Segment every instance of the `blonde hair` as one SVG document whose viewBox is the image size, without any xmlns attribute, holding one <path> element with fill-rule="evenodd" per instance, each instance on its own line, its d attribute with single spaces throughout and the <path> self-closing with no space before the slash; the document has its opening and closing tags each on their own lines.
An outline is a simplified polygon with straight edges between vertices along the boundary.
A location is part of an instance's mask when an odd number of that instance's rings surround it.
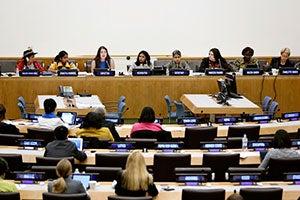
<svg viewBox="0 0 300 200">
<path fill-rule="evenodd" d="M 146 166 L 144 158 L 141 152 L 136 150 L 134 151 L 133 151 L 131 155 L 130 154 L 127 160 L 126 167 L 127 168 L 123 171 L 122 178 L 122 186 L 128 190 L 135 191 L 142 190 L 147 192 L 148 188 L 149 183 L 153 183 L 153 179 L 152 175 L 149 174 L 146 168 Z"/>
<path fill-rule="evenodd" d="M 290 56 L 291 52 L 289 48 L 283 48 L 280 53 L 281 53 L 281 56 L 284 52 L 285 53 L 289 56 Z"/>
<path fill-rule="evenodd" d="M 54 181 L 52 189 L 53 194 L 54 193 L 63 193 L 67 190 L 67 186 L 65 180 L 63 179 L 69 177 L 72 173 L 72 166 L 69 160 L 65 159 L 63 159 L 59 161 L 56 167 L 56 173 L 59 178 L 55 181 Z"/>
</svg>

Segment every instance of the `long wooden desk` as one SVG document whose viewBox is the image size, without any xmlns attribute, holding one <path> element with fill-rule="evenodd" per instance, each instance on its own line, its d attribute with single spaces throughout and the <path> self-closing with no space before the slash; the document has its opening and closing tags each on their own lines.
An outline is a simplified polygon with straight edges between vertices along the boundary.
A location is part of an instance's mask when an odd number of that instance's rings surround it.
<svg viewBox="0 0 300 200">
<path fill-rule="evenodd" d="M 153 199 L 158 200 L 181 200 L 182 190 L 185 189 L 209 189 L 222 188 L 226 190 L 225 199 L 230 195 L 233 194 L 234 190 L 237 190 L 237 194 L 241 188 L 250 187 L 248 186 L 240 186 L 229 182 L 217 183 L 210 183 L 210 185 L 205 186 L 181 186 L 176 183 L 172 182 L 155 182 L 159 192 L 158 196 Z M 47 183 L 42 183 L 40 184 L 29 185 L 27 184 L 17 184 L 20 194 L 22 200 L 42 200 L 42 193 L 47 191 Z M 289 185 L 289 183 L 283 182 L 263 182 L 257 186 L 249 186 L 252 188 L 257 187 L 261 188 L 274 187 L 279 187 L 283 188 L 283 200 L 293 200 L 297 199 L 300 195 L 299 185 Z M 96 186 L 95 190 L 87 190 L 92 200 L 107 200 L 107 196 L 111 195 L 115 195 L 114 190 L 111 186 L 111 182 L 98 182 Z M 164 191 L 163 188 L 167 185 L 175 189 L 172 191 Z"/>
<path fill-rule="evenodd" d="M 6 118 L 11 119 L 16 119 L 20 117 L 20 112 L 17 106 L 18 96 L 23 96 L 27 102 L 34 102 L 36 96 L 41 94 L 54 95 L 58 95 L 58 85 L 67 85 L 72 86 L 75 94 L 84 92 L 98 95 L 102 102 L 115 101 L 122 95 L 126 96 L 126 105 L 129 109 L 124 115 L 125 118 L 138 118 L 143 107 L 147 105 L 153 107 L 158 117 L 160 113 L 162 117 L 166 118 L 167 114 L 167 107 L 163 96 L 169 95 L 172 100 L 179 100 L 183 94 L 216 94 L 218 91 L 217 80 L 223 76 L 190 76 L 186 77 L 166 76 L 134 77 L 124 77 L 117 76 L 115 77 L 0 77 L 0 102 L 6 106 L 7 110 Z M 279 102 L 280 111 L 276 114 L 279 116 L 281 112 L 300 111 L 299 99 L 300 95 L 300 76 L 236 76 L 238 92 L 244 95 L 251 101 L 259 105 L 263 98 L 267 95 L 273 98 L 276 96 L 275 100 Z"/>
</svg>

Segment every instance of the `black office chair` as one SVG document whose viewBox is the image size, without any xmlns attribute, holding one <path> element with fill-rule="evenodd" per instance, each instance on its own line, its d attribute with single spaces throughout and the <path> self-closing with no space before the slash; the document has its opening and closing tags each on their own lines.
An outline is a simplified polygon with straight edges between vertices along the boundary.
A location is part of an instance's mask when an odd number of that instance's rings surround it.
<svg viewBox="0 0 300 200">
<path fill-rule="evenodd" d="M 171 60 L 154 60 L 153 65 L 156 66 L 163 66 L 169 63 Z"/>
<path fill-rule="evenodd" d="M 84 144 L 86 144 L 86 147 L 83 148 L 90 149 L 106 149 L 108 147 L 108 143 L 111 141 L 110 138 L 105 138 L 89 137 L 80 137 L 83 138 Z"/>
<path fill-rule="evenodd" d="M 202 166 L 205 167 L 210 167 L 215 174 L 215 178 L 214 181 L 226 181 L 226 177 L 225 174 L 228 170 L 229 167 L 237 167 L 239 166 L 240 154 L 238 153 L 231 154 L 223 153 L 204 153 L 203 156 Z"/>
<path fill-rule="evenodd" d="M 109 197 L 108 195 L 108 200 L 152 200 L 152 196 L 135 197 L 126 196 L 122 196 L 110 195 Z"/>
<path fill-rule="evenodd" d="M 25 137 L 26 136 L 19 134 L 21 135 L 13 134 L 4 134 L 0 133 L 0 145 L 16 146 L 18 145 L 17 142 L 18 144 L 18 139 L 24 139 Z"/>
<path fill-rule="evenodd" d="M 44 172 L 45 174 L 44 178 L 46 179 L 44 180 L 53 179 L 57 179 L 58 177 L 56 173 L 56 166 L 47 166 L 33 165 L 30 170 L 32 172 Z"/>
<path fill-rule="evenodd" d="M 166 130 L 159 131 L 143 130 L 139 130 L 141 131 L 136 131 L 131 134 L 132 139 L 133 138 L 156 139 L 157 139 L 158 142 L 168 142 L 172 141 L 172 135 L 170 131 L 164 131 Z"/>
<path fill-rule="evenodd" d="M 55 141 L 54 131 L 52 130 L 47 129 L 33 128 L 28 128 L 27 130 L 28 134 L 27 132 L 26 137 L 28 139 L 43 139 L 44 141 L 44 142 L 45 147 L 48 143 L 53 141 L 54 139 Z"/>
<path fill-rule="evenodd" d="M 18 192 L 0 192 L 0 199 L 15 200 L 20 200 L 20 193 Z"/>
<path fill-rule="evenodd" d="M 56 157 L 36 157 L 36 165 L 43 166 L 56 166 L 59 161 L 63 159 L 65 159 L 69 160 L 73 167 L 74 165 L 74 157 L 60 157 L 62 158 Z"/>
<path fill-rule="evenodd" d="M 91 73 L 91 64 L 93 60 L 86 60 L 86 62 L 84 64 L 86 71 L 86 72 Z"/>
<path fill-rule="evenodd" d="M 1 73 L 14 72 L 18 63 L 18 61 L 16 60 L 0 60 L 1 72 Z"/>
<path fill-rule="evenodd" d="M 300 172 L 300 158 L 271 158 L 269 162 L 269 166 L 267 170 L 266 175 L 267 180 L 274 181 L 283 181 L 284 175 L 283 177 L 283 173 L 290 172 Z"/>
<path fill-rule="evenodd" d="M 200 61 L 196 60 L 188 60 L 188 64 L 193 71 L 194 72 L 199 72 L 200 70 L 201 62 L 203 61 L 199 60 Z"/>
<path fill-rule="evenodd" d="M 165 182 L 170 181 L 168 182 L 173 182 L 176 180 L 175 173 L 175 168 L 178 167 L 190 167 L 191 163 L 191 154 L 169 153 L 171 154 L 162 153 L 161 153 L 154 154 L 153 172 L 154 180 L 155 181 Z"/>
<path fill-rule="evenodd" d="M 98 173 L 99 175 L 97 181 L 110 181 L 117 180 L 118 174 L 123 169 L 120 167 L 97 167 L 87 166 L 85 170 L 86 173 Z"/>
<path fill-rule="evenodd" d="M 207 174 L 207 181 L 211 181 L 211 179 L 212 171 L 210 167 L 176 167 L 174 171 L 176 176 L 181 174 L 186 175 L 194 175 L 203 174 Z"/>
<path fill-rule="evenodd" d="M 14 179 L 14 175 L 13 172 L 18 171 L 23 171 L 27 169 L 27 166 L 23 163 L 22 156 L 21 154 L 2 154 L 1 152 L 0 157 L 1 157 L 5 159 L 8 164 L 9 170 L 8 174 L 7 172 L 6 175 L 6 179 Z"/>
<path fill-rule="evenodd" d="M 213 141 L 217 136 L 217 127 L 191 127 L 185 129 L 184 144 L 186 149 L 199 149 L 200 147 L 200 142 L 203 141 Z"/>
<path fill-rule="evenodd" d="M 268 188 L 241 188 L 240 190 L 240 194 L 244 199 L 245 200 L 282 200 L 283 190 L 282 188 L 276 187 L 272 187 Z"/>
<path fill-rule="evenodd" d="M 129 138 L 125 140 L 127 141 L 125 142 L 134 142 L 134 148 L 137 149 L 145 149 L 143 148 L 150 149 L 154 149 L 155 147 L 155 142 L 157 142 L 157 139 L 141 138 Z"/>
<path fill-rule="evenodd" d="M 43 200 L 87 200 L 87 194 L 85 193 L 67 194 L 61 194 L 46 192 L 45 192 L 41 195 L 43 195 Z"/>
<path fill-rule="evenodd" d="M 248 141 L 253 140 L 257 141 L 259 137 L 260 127 L 259 125 L 254 125 L 256 126 L 229 126 L 228 131 L 227 137 L 243 137 L 245 133 L 247 135 Z"/>
<path fill-rule="evenodd" d="M 96 153 L 95 157 L 96 161 L 96 166 L 99 167 L 120 167 L 123 169 L 125 169 L 126 164 L 129 153 Z"/>
<path fill-rule="evenodd" d="M 207 200 L 224 200 L 225 198 L 225 189 L 183 189 L 182 191 L 182 195 L 181 200 L 192 200 L 196 199 Z"/>
</svg>

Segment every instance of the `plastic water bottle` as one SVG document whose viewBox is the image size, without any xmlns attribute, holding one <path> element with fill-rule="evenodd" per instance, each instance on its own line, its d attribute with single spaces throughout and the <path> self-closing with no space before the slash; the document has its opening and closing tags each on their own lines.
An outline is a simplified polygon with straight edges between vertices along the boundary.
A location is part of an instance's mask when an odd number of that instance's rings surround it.
<svg viewBox="0 0 300 200">
<path fill-rule="evenodd" d="M 242 139 L 242 147 L 243 151 L 247 151 L 248 139 L 246 134 L 245 133 Z"/>
<path fill-rule="evenodd" d="M 75 174 L 79 174 L 80 173 L 78 168 L 76 168 L 74 172 Z"/>
</svg>

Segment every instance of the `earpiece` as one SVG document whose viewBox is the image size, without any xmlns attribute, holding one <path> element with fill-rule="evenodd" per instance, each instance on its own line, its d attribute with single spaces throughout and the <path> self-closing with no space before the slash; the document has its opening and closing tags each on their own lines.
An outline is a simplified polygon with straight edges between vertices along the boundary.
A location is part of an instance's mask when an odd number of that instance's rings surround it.
<svg viewBox="0 0 300 200">
<path fill-rule="evenodd" d="M 26 56 L 25 58 L 28 63 L 29 59 L 28 56 L 27 58 Z"/>
</svg>

